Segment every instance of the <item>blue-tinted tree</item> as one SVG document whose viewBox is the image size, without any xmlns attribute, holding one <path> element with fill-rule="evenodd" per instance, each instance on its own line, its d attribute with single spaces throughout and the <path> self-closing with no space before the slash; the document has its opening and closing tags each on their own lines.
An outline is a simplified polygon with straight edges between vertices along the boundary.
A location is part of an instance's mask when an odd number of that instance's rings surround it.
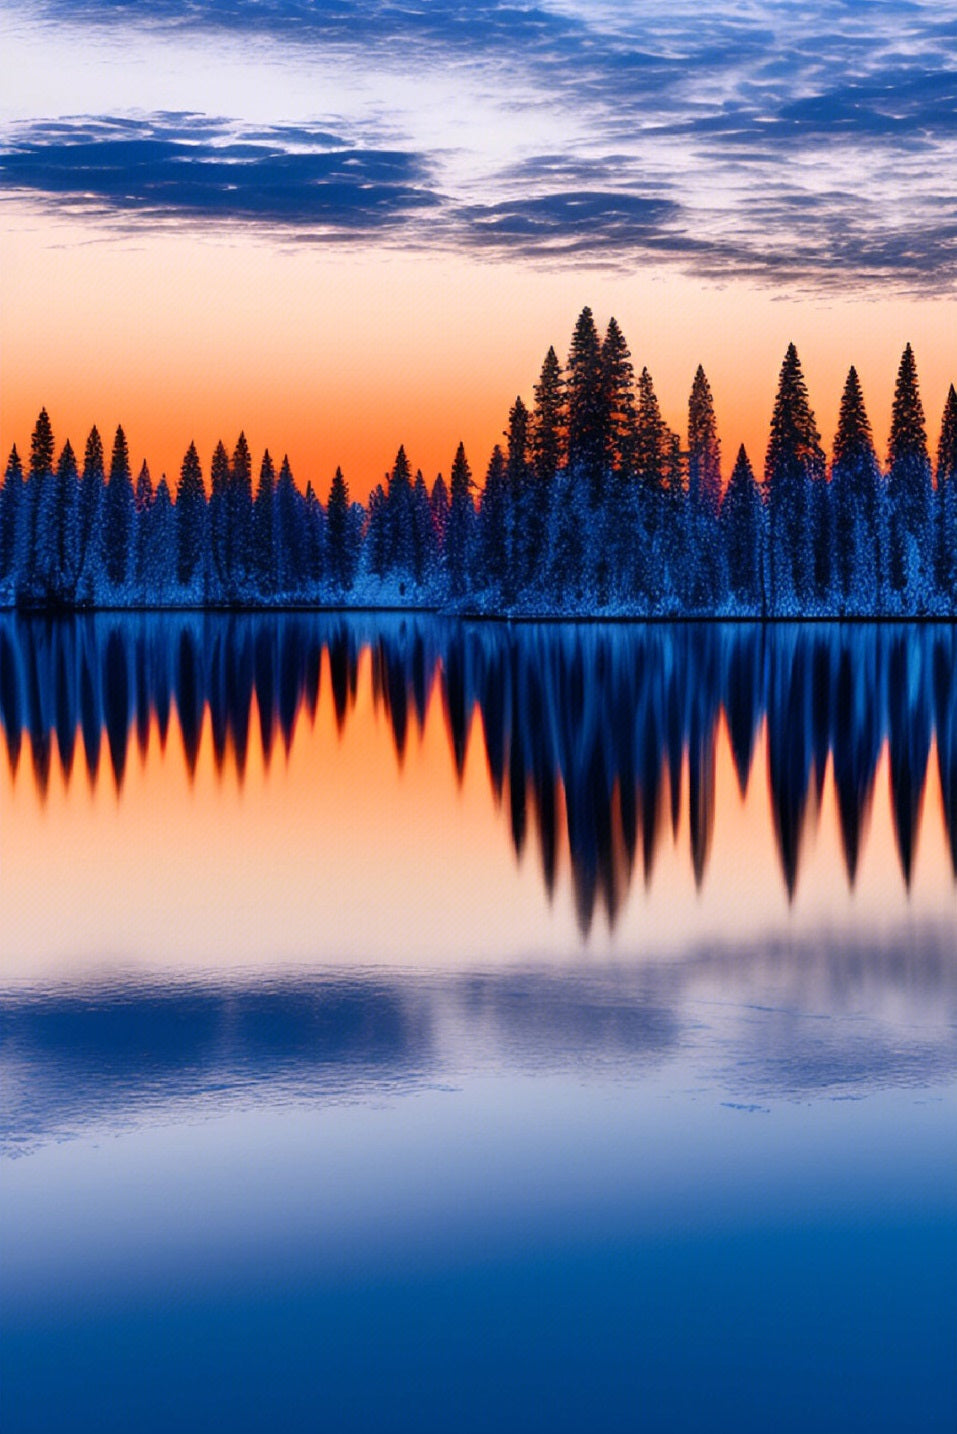
<svg viewBox="0 0 957 1434">
<path fill-rule="evenodd" d="M 846 613 L 865 614 L 881 610 L 881 533 L 883 522 L 883 481 L 874 449 L 872 434 L 856 369 L 852 367 L 848 374 L 842 397 L 836 436 L 834 441 L 830 488 L 833 525 L 833 593 L 838 610 Z"/>
<path fill-rule="evenodd" d="M 934 567 L 934 546 L 931 533 L 932 479 L 923 406 L 920 398 L 916 365 L 912 348 L 908 343 L 901 358 L 893 399 L 888 465 L 888 569 L 889 597 L 893 610 L 909 613 L 926 613 L 931 597 Z"/>
<path fill-rule="evenodd" d="M 84 460 L 79 489 L 77 515 L 78 561 L 77 594 L 84 601 L 90 601 L 97 586 L 102 555 L 99 534 L 101 507 L 105 492 L 104 450 L 98 430 L 95 424 L 89 434 L 85 445 Z"/>
<path fill-rule="evenodd" d="M 186 589 L 189 595 L 199 598 L 206 597 L 206 556 L 209 540 L 209 518 L 200 462 L 195 445 L 191 442 L 182 463 L 175 507 L 176 561 L 176 578 L 181 588 Z"/>
<path fill-rule="evenodd" d="M 812 485 L 825 482 L 825 461 L 796 347 L 791 343 L 782 365 L 772 419 L 770 440 L 765 463 L 765 478 L 769 523 L 769 608 L 776 615 L 798 615 L 811 609 L 815 583 L 814 545 L 812 526 Z"/>
<path fill-rule="evenodd" d="M 22 463 L 15 443 L 9 455 L 5 471 L 3 487 L 0 491 L 0 598 L 13 599 L 16 594 L 22 547 L 22 526 L 24 511 L 24 485 Z"/>
<path fill-rule="evenodd" d="M 938 565 L 938 585 L 945 607 L 952 613 L 957 605 L 957 391 L 952 384 L 949 389 L 944 409 L 937 455 Z"/>
<path fill-rule="evenodd" d="M 635 460 L 636 417 L 634 387 L 634 370 L 628 345 L 616 319 L 611 317 L 601 347 L 600 361 L 603 404 L 604 451 L 603 466 L 606 473 L 613 473 L 622 481 L 627 480 L 634 472 Z"/>
<path fill-rule="evenodd" d="M 509 557 L 508 547 L 507 476 L 506 459 L 499 445 L 495 445 L 488 467 L 479 510 L 479 543 L 480 561 L 478 565 L 477 584 L 480 589 L 489 588 L 496 592 L 500 590 L 507 573 Z"/>
<path fill-rule="evenodd" d="M 472 495 L 473 482 L 469 465 L 465 454 L 464 445 L 460 442 L 454 459 L 450 477 L 450 505 L 446 546 L 446 562 L 452 596 L 460 597 L 465 593 L 469 571 L 475 513 Z"/>
<path fill-rule="evenodd" d="M 748 614 L 764 614 L 764 574 L 765 514 L 764 502 L 744 446 L 740 446 L 731 477 L 720 506 L 720 523 L 726 560 L 730 593 L 735 609 Z"/>
<path fill-rule="evenodd" d="M 111 458 L 109 478 L 102 505 L 101 539 L 105 577 L 114 597 L 122 598 L 129 573 L 135 515 L 135 502 L 127 441 L 122 426 L 117 426 Z"/>
<path fill-rule="evenodd" d="M 262 458 L 253 509 L 252 530 L 252 564 L 258 592 L 266 598 L 275 594 L 277 582 L 275 522 L 275 491 L 276 481 L 273 463 L 268 448 Z"/>
<path fill-rule="evenodd" d="M 586 306 L 579 315 L 572 337 L 567 366 L 566 388 L 568 407 L 568 465 L 578 480 L 587 486 L 592 505 L 596 506 L 602 499 L 606 442 L 607 414 L 603 384 L 601 348 L 591 309 Z"/>
</svg>

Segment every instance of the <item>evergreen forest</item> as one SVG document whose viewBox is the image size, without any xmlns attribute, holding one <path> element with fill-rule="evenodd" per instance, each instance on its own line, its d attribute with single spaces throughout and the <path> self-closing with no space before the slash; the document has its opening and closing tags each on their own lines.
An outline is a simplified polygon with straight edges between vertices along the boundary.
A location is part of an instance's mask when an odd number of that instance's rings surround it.
<svg viewBox="0 0 957 1434">
<path fill-rule="evenodd" d="M 67 440 L 58 451 L 46 409 L 37 418 L 26 463 L 13 446 L 0 490 L 0 606 L 34 609 L 149 607 L 411 607 L 480 614 L 665 617 L 906 617 L 957 614 L 957 390 L 950 386 L 932 459 L 913 349 L 905 347 L 897 376 L 885 462 L 878 454 L 857 371 L 847 373 L 830 460 L 824 450 L 796 348 L 789 346 L 781 368 L 763 467 L 757 473 L 743 445 L 725 474 L 710 386 L 701 366 L 693 377 L 684 438 L 665 423 L 648 369 L 637 375 L 624 335 L 613 318 L 602 338 L 587 307 L 576 322 L 565 367 L 550 347 L 530 407 L 517 397 L 479 484 L 460 443 L 447 480 L 414 473 L 403 447 L 365 504 L 352 500 L 341 469 L 334 474 L 325 502 L 266 451 L 257 466 L 242 432 L 231 453 L 219 442 L 206 475 L 194 443 L 189 445 L 175 483 L 153 480 L 145 461 L 134 479 L 125 432 L 117 428 L 109 456 L 94 426 L 81 456 Z"/>
</svg>

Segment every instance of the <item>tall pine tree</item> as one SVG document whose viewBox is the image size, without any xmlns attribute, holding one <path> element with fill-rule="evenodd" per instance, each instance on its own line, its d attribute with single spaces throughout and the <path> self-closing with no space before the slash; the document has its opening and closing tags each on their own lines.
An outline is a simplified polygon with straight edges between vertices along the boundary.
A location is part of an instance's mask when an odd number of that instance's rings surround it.
<svg viewBox="0 0 957 1434">
<path fill-rule="evenodd" d="M 796 615 L 810 610 L 815 588 L 815 544 L 812 523 L 816 497 L 812 495 L 813 485 L 825 482 L 825 459 L 796 348 L 792 342 L 788 348 L 780 374 L 765 465 L 765 486 L 768 504 L 770 609 L 774 615 Z"/>
<path fill-rule="evenodd" d="M 102 538 L 104 570 L 107 581 L 114 591 L 114 596 L 121 596 L 130 572 L 130 563 L 135 516 L 135 503 L 127 441 L 122 426 L 117 426 L 111 458 L 109 478 L 104 497 L 102 511 Z"/>
<path fill-rule="evenodd" d="M 951 384 L 944 407 L 937 454 L 938 566 L 938 585 L 946 607 L 953 612 L 957 603 L 957 390 Z"/>
<path fill-rule="evenodd" d="M 175 508 L 177 582 L 184 588 L 193 590 L 198 596 L 205 596 L 205 557 L 208 538 L 208 516 L 206 498 L 200 462 L 195 444 L 191 442 L 182 463 Z"/>
<path fill-rule="evenodd" d="M 830 489 L 833 520 L 833 587 L 836 602 L 842 612 L 862 615 L 881 610 L 881 564 L 882 492 L 883 482 L 874 449 L 872 433 L 856 368 L 849 370 L 842 396 L 837 431 L 834 441 Z"/>
<path fill-rule="evenodd" d="M 717 515 L 721 497 L 721 451 L 718 436 L 711 389 L 703 368 L 700 364 L 694 378 L 688 404 L 688 497 L 692 509 L 700 509 L 712 515 Z"/>
<path fill-rule="evenodd" d="M 450 476 L 450 505 L 446 546 L 446 562 L 452 596 L 459 597 L 465 593 L 469 569 L 475 511 L 471 492 L 473 484 L 470 468 L 465 454 L 464 445 L 460 442 L 455 455 Z"/>
<path fill-rule="evenodd" d="M 586 306 L 577 320 L 571 343 L 567 367 L 568 420 L 568 464 L 577 480 L 585 483 L 593 507 L 600 502 L 603 490 L 607 419 L 605 406 L 600 342 L 591 309 Z"/>
<path fill-rule="evenodd" d="M 609 321 L 601 349 L 601 363 L 604 409 L 605 469 L 624 480 L 633 474 L 635 465 L 635 439 L 636 420 L 634 386 L 634 372 L 630 353 L 624 335 L 613 316 Z"/>
<path fill-rule="evenodd" d="M 931 531 L 932 479 L 923 406 L 920 398 L 915 358 L 911 346 L 907 343 L 900 362 L 893 401 L 888 466 L 888 570 L 889 594 L 894 610 L 913 614 L 927 611 L 932 592 L 934 566 L 934 548 Z"/>
</svg>

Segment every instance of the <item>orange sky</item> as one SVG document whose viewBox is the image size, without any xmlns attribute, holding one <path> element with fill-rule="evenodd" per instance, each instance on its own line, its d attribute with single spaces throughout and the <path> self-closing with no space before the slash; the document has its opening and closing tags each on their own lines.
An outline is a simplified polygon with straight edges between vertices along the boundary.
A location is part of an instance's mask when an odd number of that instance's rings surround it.
<svg viewBox="0 0 957 1434">
<path fill-rule="evenodd" d="M 708 285 L 672 269 L 635 273 L 511 264 L 449 254 L 278 244 L 245 231 L 117 230 L 8 198 L 0 252 L 5 288 L 0 320 L 0 436 L 5 456 L 14 440 L 24 454 L 39 406 L 48 407 L 57 440 L 80 448 L 93 421 L 108 442 L 118 421 L 125 426 L 135 464 L 147 457 L 154 476 L 177 473 L 186 445 L 195 438 L 206 470 L 217 437 L 231 447 L 244 427 L 257 460 L 266 445 L 277 459 L 287 450 L 297 479 L 325 496 L 336 464 L 341 463 L 354 495 L 362 498 L 391 463 L 399 442 L 429 479 L 448 470 L 460 437 L 479 479 L 517 392 L 529 401 L 548 344 L 564 359 L 575 316 L 589 302 L 601 326 L 613 312 L 624 329 L 637 368 L 650 367 L 666 419 L 683 433 L 687 395 L 696 364 L 702 361 L 712 383 L 727 472 L 741 440 L 760 468 L 778 371 L 788 341 L 797 342 L 825 445 L 831 442 L 843 377 L 852 361 L 859 367 L 880 453 L 885 446 L 896 367 L 905 341 L 914 344 L 934 449 L 948 384 L 957 379 L 953 303 L 939 298 L 786 297 L 743 280 Z"/>
</svg>

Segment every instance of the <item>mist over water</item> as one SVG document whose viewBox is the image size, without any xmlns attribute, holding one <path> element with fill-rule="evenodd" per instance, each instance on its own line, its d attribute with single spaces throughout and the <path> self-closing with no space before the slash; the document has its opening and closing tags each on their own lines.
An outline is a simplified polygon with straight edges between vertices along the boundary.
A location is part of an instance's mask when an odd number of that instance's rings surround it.
<svg viewBox="0 0 957 1434">
<path fill-rule="evenodd" d="M 0 936 L 0 1301 L 4 1323 L 0 1403 L 5 1429 L 490 1429 L 951 1430 L 957 1413 L 957 1188 L 953 1132 L 957 1121 L 957 631 L 948 625 L 512 625 L 377 614 L 104 614 L 67 620 L 0 617 L 3 932 Z"/>
</svg>

